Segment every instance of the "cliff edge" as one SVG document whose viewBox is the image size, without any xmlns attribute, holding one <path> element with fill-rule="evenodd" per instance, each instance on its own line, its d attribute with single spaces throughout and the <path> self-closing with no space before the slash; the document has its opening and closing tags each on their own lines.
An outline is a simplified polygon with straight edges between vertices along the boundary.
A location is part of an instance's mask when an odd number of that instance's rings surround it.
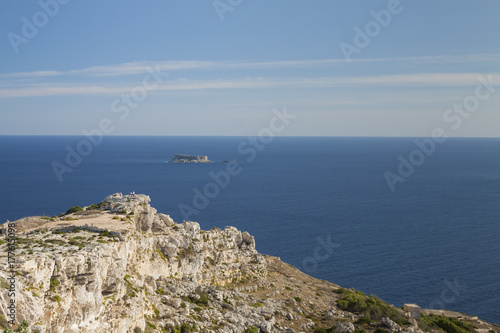
<svg viewBox="0 0 500 333">
<path fill-rule="evenodd" d="M 15 288 L 16 323 L 29 322 L 29 332 L 63 333 L 84 332 L 92 333 L 189 332 L 335 332 L 341 333 L 368 332 L 398 332 L 449 331 L 438 324 L 441 317 L 453 322 L 455 326 L 470 332 L 500 332 L 499 327 L 467 317 L 451 318 L 432 313 L 412 320 L 404 311 L 358 291 L 342 288 L 330 282 L 315 279 L 274 257 L 262 255 L 256 251 L 254 237 L 233 227 L 222 229 L 201 230 L 199 223 L 188 221 L 176 223 L 167 215 L 159 213 L 149 205 L 150 199 L 147 195 L 128 195 L 114 194 L 97 203 L 87 207 L 74 207 L 58 217 L 30 217 L 13 222 L 16 238 L 14 274 L 10 273 L 8 250 L 8 225 L 4 225 L 0 246 L 2 253 L 0 264 L 0 327 L 8 327 L 10 291 Z"/>
</svg>

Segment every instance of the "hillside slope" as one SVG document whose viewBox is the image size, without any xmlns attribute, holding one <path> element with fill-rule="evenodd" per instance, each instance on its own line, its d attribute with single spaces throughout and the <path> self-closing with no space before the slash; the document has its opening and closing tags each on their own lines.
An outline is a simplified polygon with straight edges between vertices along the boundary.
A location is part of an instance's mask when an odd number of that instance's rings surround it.
<svg viewBox="0 0 500 333">
<path fill-rule="evenodd" d="M 274 257 L 261 255 L 256 251 L 254 238 L 246 232 L 242 232 L 233 227 L 203 231 L 197 222 L 176 223 L 167 215 L 159 213 L 149 205 L 150 199 L 147 195 L 122 196 L 115 193 L 99 203 L 83 209 L 76 207 L 58 217 L 29 217 L 14 222 L 17 239 L 15 255 L 16 322 L 29 321 L 31 332 L 67 333 L 72 332 L 226 332 L 336 332 L 340 333 L 396 331 L 400 332 L 445 331 L 455 333 L 500 331 L 497 326 L 464 317 L 459 320 L 433 315 L 425 316 L 417 321 L 406 317 L 404 312 L 377 299 L 353 290 L 346 290 L 332 283 L 315 279 Z M 0 270 L 0 327 L 7 327 L 10 281 L 6 235 L 2 235 Z"/>
</svg>

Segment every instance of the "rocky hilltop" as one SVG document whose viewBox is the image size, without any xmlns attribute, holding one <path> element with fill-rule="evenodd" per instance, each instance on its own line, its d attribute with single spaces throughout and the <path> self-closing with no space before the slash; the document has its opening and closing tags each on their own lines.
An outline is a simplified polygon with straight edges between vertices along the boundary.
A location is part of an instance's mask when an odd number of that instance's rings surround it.
<svg viewBox="0 0 500 333">
<path fill-rule="evenodd" d="M 170 161 L 170 163 L 211 163 L 213 162 L 209 160 L 207 156 L 196 156 L 181 154 L 175 154 L 173 158 Z"/>
<path fill-rule="evenodd" d="M 221 229 L 201 230 L 199 223 L 187 221 L 177 224 L 167 215 L 160 213 L 149 205 L 150 199 L 146 194 L 125 196 L 114 194 L 97 203 L 87 207 L 74 207 L 58 217 L 29 217 L 14 222 L 17 236 L 15 287 L 16 291 L 16 322 L 28 321 L 30 332 L 60 333 L 201 332 L 335 332 L 341 333 L 384 332 L 419 333 L 425 331 L 445 331 L 451 333 L 482 332 L 500 332 L 499 327 L 459 314 L 450 314 L 452 318 L 438 314 L 407 313 L 376 298 L 351 289 L 344 289 L 330 282 L 315 279 L 274 257 L 261 255 L 256 251 L 254 237 L 233 227 Z M 0 262 L 0 327 L 8 327 L 9 288 L 12 288 L 6 255 L 6 236 L 2 235 L 1 244 L 3 258 Z"/>
</svg>

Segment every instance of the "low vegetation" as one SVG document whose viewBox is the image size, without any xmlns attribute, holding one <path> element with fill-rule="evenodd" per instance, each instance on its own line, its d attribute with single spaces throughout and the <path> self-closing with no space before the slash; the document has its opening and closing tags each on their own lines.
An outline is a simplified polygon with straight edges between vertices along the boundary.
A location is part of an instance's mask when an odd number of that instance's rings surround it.
<svg viewBox="0 0 500 333">
<path fill-rule="evenodd" d="M 199 291 L 195 293 L 197 294 L 197 296 L 191 295 L 193 296 L 183 296 L 180 298 L 190 303 L 195 304 L 199 306 L 208 306 L 210 299 L 207 293 L 203 291 Z"/>
<path fill-rule="evenodd" d="M 107 206 L 108 205 L 104 203 L 101 203 L 97 204 L 93 204 L 86 208 L 87 211 L 92 210 L 98 210 L 103 208 Z"/>
<path fill-rule="evenodd" d="M 333 327 L 329 328 L 319 328 L 314 330 L 314 333 L 334 333 L 336 328 L 334 325 Z"/>
<path fill-rule="evenodd" d="M 183 333 L 196 332 L 198 329 L 196 325 L 191 326 L 190 324 L 185 323 L 181 325 L 182 326 L 176 325 L 174 328 L 172 332 L 175 333 Z"/>
<path fill-rule="evenodd" d="M 428 315 L 422 315 L 420 319 L 419 324 L 420 328 L 424 330 L 436 329 L 440 329 L 448 333 L 472 333 L 476 332 L 474 328 L 471 324 L 461 321 L 456 318 L 448 317 L 441 315 L 435 315 L 432 314 Z"/>
<path fill-rule="evenodd" d="M 345 295 L 337 301 L 338 307 L 343 310 L 359 314 L 371 320 L 380 320 L 384 317 L 388 317 L 395 322 L 401 325 L 408 325 L 410 324 L 407 319 L 401 311 L 383 302 L 372 295 L 366 296 L 362 291 L 353 291 L 345 289 L 341 289 L 339 293 Z"/>
<path fill-rule="evenodd" d="M 0 329 L 7 328 L 9 325 L 7 319 L 2 315 L 0 315 Z"/>
<path fill-rule="evenodd" d="M 105 230 L 99 233 L 101 234 L 98 235 L 105 237 L 116 237 L 116 236 L 110 233 L 109 230 L 105 229 L 107 230 Z"/>
<path fill-rule="evenodd" d="M 26 333 L 28 332 L 29 324 L 26 320 L 23 321 L 16 330 L 12 330 L 12 329 L 6 326 L 4 326 L 2 325 L 9 324 L 7 323 L 3 323 L 2 319 L 1 321 L 0 319 L 0 323 L 3 327 L 4 328 L 3 333 Z M 3 318 L 6 322 L 5 318 L 2 317 L 4 316 L 0 316 L 0 318 Z"/>
<path fill-rule="evenodd" d="M 79 206 L 74 206 L 70 208 L 65 214 L 66 215 L 74 213 L 81 211 L 83 211 L 83 208 Z"/>
<path fill-rule="evenodd" d="M 60 306 L 60 302 L 62 301 L 62 299 L 59 295 L 55 295 L 50 298 L 52 300 L 50 301 L 57 302 Z"/>
<path fill-rule="evenodd" d="M 50 281 L 50 290 L 53 291 L 60 285 L 60 283 L 56 277 L 52 277 Z"/>
</svg>

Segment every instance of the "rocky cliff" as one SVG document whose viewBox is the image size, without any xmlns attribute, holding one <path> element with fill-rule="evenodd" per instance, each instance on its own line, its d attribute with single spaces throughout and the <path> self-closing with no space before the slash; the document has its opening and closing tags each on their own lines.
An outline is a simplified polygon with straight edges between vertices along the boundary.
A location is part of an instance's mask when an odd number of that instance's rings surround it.
<svg viewBox="0 0 500 333">
<path fill-rule="evenodd" d="M 143 195 L 122 196 L 116 193 L 89 207 L 75 207 L 59 217 L 31 217 L 14 222 L 17 236 L 15 258 L 16 322 L 29 321 L 31 332 L 67 333 L 72 332 L 244 332 L 326 332 L 351 333 L 356 330 L 370 332 L 380 329 L 402 332 L 422 332 L 422 329 L 443 330 L 435 322 L 438 316 L 417 320 L 406 317 L 403 311 L 356 291 L 344 289 L 334 284 L 312 278 L 276 258 L 259 254 L 252 236 L 233 227 L 203 231 L 197 222 L 176 223 L 167 215 L 159 213 L 149 205 L 150 197 Z M 6 305 L 10 302 L 9 291 L 12 287 L 6 255 L 6 236 L 2 235 L 2 258 L 0 262 L 0 326 L 7 326 L 9 311 Z M 464 319 L 463 322 L 478 330 L 498 330 L 498 326 Z"/>
</svg>

